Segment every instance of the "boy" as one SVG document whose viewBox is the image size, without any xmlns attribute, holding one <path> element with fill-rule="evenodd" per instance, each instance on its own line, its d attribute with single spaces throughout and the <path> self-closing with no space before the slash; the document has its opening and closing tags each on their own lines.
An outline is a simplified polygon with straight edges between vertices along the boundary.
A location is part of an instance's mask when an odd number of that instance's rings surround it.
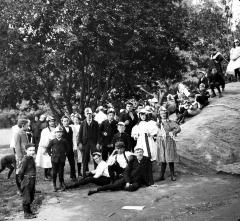
<svg viewBox="0 0 240 221">
<path fill-rule="evenodd" d="M 132 152 L 126 151 L 125 150 L 125 146 L 123 142 L 118 142 L 116 143 L 115 144 L 115 148 L 116 148 L 110 156 L 107 162 L 109 166 L 108 165 L 108 169 L 110 177 L 112 183 L 122 175 L 124 171 L 127 166 L 130 159 L 133 154 Z M 115 175 L 116 173 L 116 177 Z"/>
<path fill-rule="evenodd" d="M 34 144 L 30 143 L 25 146 L 26 151 L 26 155 L 23 158 L 21 167 L 19 171 L 19 177 L 21 181 L 21 188 L 23 199 L 23 203 L 24 217 L 25 219 L 29 219 L 36 218 L 36 217 L 31 210 L 31 205 L 34 199 L 35 191 L 36 174 L 36 170 L 35 159 L 34 160 L 35 154 L 35 148 Z"/>
<path fill-rule="evenodd" d="M 132 149 L 131 140 L 129 139 L 131 139 L 129 135 L 130 134 L 128 134 L 124 132 L 125 130 L 125 123 L 123 122 L 119 122 L 117 125 L 118 134 L 117 132 L 113 137 L 112 142 L 114 150 L 115 148 L 115 143 L 120 141 L 124 143 L 125 149 L 127 151 L 131 151 Z"/>
<path fill-rule="evenodd" d="M 8 179 L 10 179 L 10 177 L 14 169 L 15 167 L 16 169 L 16 162 L 15 155 L 13 154 L 11 155 L 7 155 L 1 158 L 0 161 L 0 173 L 7 168 L 9 169 L 8 175 Z"/>
<path fill-rule="evenodd" d="M 62 137 L 63 132 L 63 128 L 60 126 L 58 126 L 55 130 L 56 138 L 50 141 L 49 146 L 48 144 L 47 151 L 48 153 L 51 157 L 52 166 L 53 178 L 53 182 L 54 192 L 58 192 L 57 191 L 56 183 L 57 175 L 59 175 L 60 189 L 62 191 L 66 190 L 65 189 L 64 178 L 64 169 L 67 151 L 68 150 L 70 149 L 68 142 L 64 139 Z"/>
<path fill-rule="evenodd" d="M 110 183 L 109 173 L 108 170 L 108 166 L 106 162 L 102 159 L 102 155 L 100 152 L 96 152 L 92 154 L 93 159 L 97 165 L 96 169 L 90 172 L 89 172 L 88 176 L 79 181 L 72 185 L 67 187 L 67 189 L 74 188 L 76 188 L 82 185 L 88 184 L 89 183 L 93 183 L 100 186 L 106 185 Z"/>
</svg>

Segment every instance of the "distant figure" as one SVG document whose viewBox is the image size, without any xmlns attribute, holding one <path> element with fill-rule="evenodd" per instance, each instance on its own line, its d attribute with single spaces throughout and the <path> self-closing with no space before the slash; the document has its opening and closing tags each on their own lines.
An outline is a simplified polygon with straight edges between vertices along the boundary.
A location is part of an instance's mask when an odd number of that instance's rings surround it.
<svg viewBox="0 0 240 221">
<path fill-rule="evenodd" d="M 37 148 L 40 140 L 41 132 L 42 128 L 41 130 L 41 120 L 40 122 L 39 118 L 37 114 L 34 118 L 34 120 L 31 125 L 33 136 L 33 142 L 36 146 L 36 150 L 37 152 Z"/>
<path fill-rule="evenodd" d="M 7 167 L 9 170 L 7 178 L 10 179 L 12 173 L 16 167 L 16 162 L 15 155 L 13 154 L 11 155 L 7 155 L 1 158 L 0 161 L 0 173 L 6 169 Z"/>
<path fill-rule="evenodd" d="M 215 90 L 214 92 L 215 87 L 217 89 L 219 94 L 219 98 L 222 97 L 222 93 L 220 87 L 221 86 L 222 86 L 222 90 L 224 90 L 225 86 L 225 82 L 223 78 L 218 72 L 216 68 L 212 68 L 211 71 L 210 75 L 209 76 L 209 84 L 212 92 L 212 96 L 210 97 L 215 97 L 216 95 Z"/>
<path fill-rule="evenodd" d="M 234 41 L 233 47 L 230 51 L 230 61 L 227 67 L 227 71 L 225 71 L 229 74 L 235 75 L 236 79 L 236 80 L 240 81 L 240 44 L 238 39 L 237 39 L 235 40 Z"/>
</svg>

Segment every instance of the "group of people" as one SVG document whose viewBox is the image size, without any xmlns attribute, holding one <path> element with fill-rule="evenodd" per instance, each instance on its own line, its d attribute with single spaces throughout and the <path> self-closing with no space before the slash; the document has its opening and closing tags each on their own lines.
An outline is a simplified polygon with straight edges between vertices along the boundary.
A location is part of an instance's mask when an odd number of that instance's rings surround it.
<svg viewBox="0 0 240 221">
<path fill-rule="evenodd" d="M 53 184 L 53 191 L 63 191 L 66 189 L 74 188 L 87 183 L 95 183 L 99 187 L 95 190 L 89 190 L 89 195 L 102 191 L 111 190 L 119 190 L 134 191 L 144 185 L 148 186 L 153 184 L 152 165 L 154 161 L 161 162 L 160 180 L 165 180 L 164 176 L 167 164 L 168 162 L 172 181 L 176 180 L 174 169 L 174 162 L 178 160 L 175 138 L 181 130 L 179 125 L 175 122 L 169 119 L 169 115 L 167 109 L 162 105 L 158 111 L 158 114 L 155 114 L 154 104 L 152 107 L 140 105 L 137 111 L 133 110 L 133 104 L 127 101 L 126 108 L 117 116 L 115 110 L 111 108 L 107 110 L 101 110 L 101 115 L 105 117 L 98 118 L 98 114 L 94 114 L 91 108 L 85 108 L 84 113 L 85 117 L 83 121 L 78 113 L 68 116 L 64 115 L 59 123 L 53 116 L 48 116 L 45 121 L 35 122 L 46 127 L 41 129 L 40 139 L 29 138 L 28 133 L 30 124 L 28 119 L 19 119 L 17 124 L 18 130 L 14 129 L 13 139 L 11 143 L 14 153 L 11 157 L 7 156 L 0 161 L 4 163 L 3 170 L 8 165 L 14 165 L 10 168 L 12 173 L 12 167 L 16 168 L 16 182 L 19 192 L 23 198 L 23 205 L 24 215 L 26 219 L 36 217 L 31 210 L 30 206 L 34 198 L 36 174 L 36 166 L 44 169 L 44 177 L 45 181 L 52 180 Z M 66 159 L 69 161 L 71 184 L 66 186 L 64 179 L 64 170 Z M 90 157 L 93 158 L 94 166 L 94 170 L 89 170 Z M 59 188 L 57 185 L 57 176 L 59 179 Z"/>
</svg>

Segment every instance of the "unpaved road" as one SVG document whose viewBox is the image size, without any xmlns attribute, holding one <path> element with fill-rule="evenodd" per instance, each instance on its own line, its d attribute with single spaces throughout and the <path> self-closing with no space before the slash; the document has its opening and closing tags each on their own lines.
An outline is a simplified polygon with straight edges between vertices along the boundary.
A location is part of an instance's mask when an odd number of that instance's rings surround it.
<svg viewBox="0 0 240 221">
<path fill-rule="evenodd" d="M 46 193 L 46 198 L 39 212 L 37 220 L 41 221 L 45 220 L 64 221 L 89 221 L 126 220 L 193 221 L 238 221 L 240 218 L 240 177 L 223 174 L 217 174 L 212 170 L 220 164 L 232 163 L 240 160 L 240 135 L 240 118 L 239 114 L 240 102 L 240 83 L 227 84 L 226 91 L 223 98 L 211 100 L 211 106 L 206 108 L 197 116 L 191 119 L 182 126 L 182 132 L 178 139 L 178 150 L 181 155 L 181 162 L 176 166 L 177 170 L 178 178 L 176 182 L 171 182 L 169 177 L 163 182 L 157 182 L 158 186 L 154 187 L 143 188 L 136 192 L 130 193 L 124 191 L 99 193 L 91 196 L 87 196 L 88 189 L 95 186 L 87 186 L 75 190 L 63 192 L 53 193 L 51 183 L 47 183 L 37 187 Z M 142 211 L 122 210 L 122 206 L 145 206 Z M 16 216 L 14 220 L 22 220 L 23 214 L 21 213 Z"/>
</svg>

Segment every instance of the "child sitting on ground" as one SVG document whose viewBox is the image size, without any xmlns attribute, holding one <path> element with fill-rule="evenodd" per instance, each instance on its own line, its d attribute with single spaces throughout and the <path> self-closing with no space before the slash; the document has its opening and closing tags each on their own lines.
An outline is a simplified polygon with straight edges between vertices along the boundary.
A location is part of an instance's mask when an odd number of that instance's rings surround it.
<svg viewBox="0 0 240 221">
<path fill-rule="evenodd" d="M 8 176 L 7 176 L 9 180 L 12 173 L 16 167 L 16 162 L 15 155 L 13 154 L 11 155 L 7 155 L 1 158 L 0 161 L 0 174 L 3 171 L 7 168 L 9 169 Z"/>
<path fill-rule="evenodd" d="M 23 199 L 22 205 L 23 203 L 24 217 L 26 219 L 31 219 L 36 218 L 36 215 L 34 215 L 31 209 L 31 205 L 34 199 L 35 193 L 36 172 L 35 157 L 35 145 L 30 143 L 25 146 L 26 151 L 26 155 L 23 157 L 22 164 L 19 171 L 19 177 L 21 181 L 21 188 Z"/>
</svg>

